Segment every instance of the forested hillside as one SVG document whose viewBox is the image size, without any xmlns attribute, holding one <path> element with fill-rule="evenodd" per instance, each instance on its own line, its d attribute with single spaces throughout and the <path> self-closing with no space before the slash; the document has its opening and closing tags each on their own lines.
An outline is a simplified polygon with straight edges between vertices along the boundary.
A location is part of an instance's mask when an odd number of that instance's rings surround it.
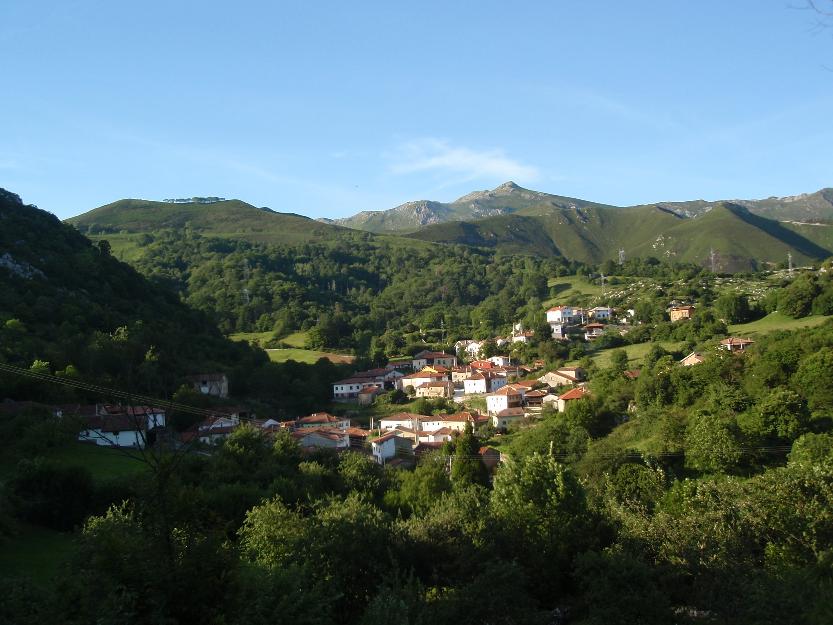
<svg viewBox="0 0 833 625">
<path fill-rule="evenodd" d="M 392 351 L 404 347 L 406 341 L 439 340 L 476 331 L 487 337 L 512 323 L 519 309 L 531 305 L 540 309 L 540 302 L 548 296 L 547 280 L 550 276 L 573 272 L 580 266 L 558 258 L 513 257 L 464 246 L 417 245 L 409 247 L 393 240 L 364 240 L 364 235 L 355 232 L 325 244 L 267 245 L 210 237 L 178 229 L 151 234 L 133 264 L 145 275 L 179 291 L 187 303 L 211 316 L 223 331 L 275 331 L 278 337 L 300 330 L 311 330 L 314 347 L 354 348 L 363 353 L 381 346 Z"/>
<path fill-rule="evenodd" d="M 171 397 L 186 375 L 220 370 L 229 374 L 234 392 L 263 398 L 277 407 L 307 406 L 328 397 L 328 382 L 339 373 L 330 363 L 322 363 L 320 373 L 310 366 L 281 367 L 268 362 L 265 352 L 228 341 L 219 330 L 212 316 L 185 306 L 174 291 L 146 279 L 129 266 L 113 258 L 106 240 L 94 245 L 71 226 L 63 224 L 51 214 L 23 204 L 16 195 L 0 189 L 0 360 L 15 365 L 70 376 L 104 385 L 160 397 Z M 85 398 L 74 393 L 3 375 L 0 379 L 0 397 L 28 399 L 35 388 L 43 400 Z M 310 387 L 297 394 L 276 392 L 275 384 L 283 379 L 291 389 L 291 380 L 309 378 Z"/>
</svg>

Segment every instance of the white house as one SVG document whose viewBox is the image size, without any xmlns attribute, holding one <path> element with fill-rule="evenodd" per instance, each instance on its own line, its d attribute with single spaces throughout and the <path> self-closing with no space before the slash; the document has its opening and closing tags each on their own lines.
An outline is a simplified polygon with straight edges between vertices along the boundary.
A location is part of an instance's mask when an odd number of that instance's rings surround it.
<svg viewBox="0 0 833 625">
<path fill-rule="evenodd" d="M 584 310 L 581 308 L 577 308 L 570 306 L 555 306 L 546 311 L 546 321 L 551 324 L 556 323 L 569 324 L 581 322 L 584 316 Z"/>
<path fill-rule="evenodd" d="M 386 461 L 396 457 L 397 449 L 397 444 L 396 439 L 399 438 L 395 432 L 391 432 L 371 441 L 371 452 L 376 462 L 383 465 Z"/>
<path fill-rule="evenodd" d="M 417 431 L 421 429 L 421 421 L 430 417 L 414 413 L 401 412 L 383 418 L 378 421 L 378 427 L 382 430 L 392 430 L 398 427 L 403 427 L 412 429 Z"/>
<path fill-rule="evenodd" d="M 525 344 L 531 341 L 534 337 L 534 331 L 524 331 L 517 334 L 515 334 L 511 337 L 512 343 L 521 343 Z"/>
<path fill-rule="evenodd" d="M 145 448 L 148 433 L 155 428 L 164 427 L 166 414 L 164 409 L 147 406 L 96 405 L 94 414 L 83 417 L 84 425 L 78 436 L 78 440 L 93 442 L 97 445 L 103 446 Z"/>
<path fill-rule="evenodd" d="M 491 416 L 509 408 L 514 408 L 521 407 L 523 400 L 523 392 L 511 386 L 505 386 L 497 391 L 486 396 L 487 408 L 487 413 Z"/>
<path fill-rule="evenodd" d="M 464 391 L 465 395 L 478 394 L 484 394 L 496 391 L 507 384 L 507 378 L 488 371 L 480 371 L 470 375 L 468 378 L 463 381 Z"/>
<path fill-rule="evenodd" d="M 333 395 L 334 399 L 341 400 L 356 399 L 361 392 L 371 388 L 384 389 L 384 382 L 375 378 L 359 377 L 353 377 L 345 379 L 333 383 Z"/>
<path fill-rule="evenodd" d="M 558 340 L 562 340 L 567 338 L 567 324 L 560 322 L 553 322 L 549 324 L 552 332 L 552 338 Z"/>
<path fill-rule="evenodd" d="M 610 307 L 605 307 L 601 306 L 599 307 L 595 307 L 589 310 L 589 316 L 598 321 L 607 321 L 611 319 L 613 312 Z"/>
<path fill-rule="evenodd" d="M 446 428 L 453 431 L 465 431 L 466 424 L 470 423 L 474 429 L 484 421 L 475 413 L 466 411 L 449 415 L 426 416 L 421 421 L 421 428 L 426 431 L 434 431 L 442 428 Z"/>
<path fill-rule="evenodd" d="M 511 357 L 507 356 L 493 356 L 487 359 L 487 360 L 500 367 L 504 367 L 511 364 Z"/>
</svg>

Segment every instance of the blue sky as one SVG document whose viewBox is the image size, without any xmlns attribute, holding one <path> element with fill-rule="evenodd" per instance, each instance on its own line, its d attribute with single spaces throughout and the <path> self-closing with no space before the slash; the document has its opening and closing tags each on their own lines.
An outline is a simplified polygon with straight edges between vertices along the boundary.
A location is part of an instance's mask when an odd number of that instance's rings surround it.
<svg viewBox="0 0 833 625">
<path fill-rule="evenodd" d="M 472 190 L 490 188 L 510 179 L 528 188 L 621 205 L 663 200 L 754 198 L 814 191 L 833 184 L 833 22 L 825 28 L 801 0 L 598 1 L 554 0 L 543 2 L 212 2 L 121 2 L 6 0 L 0 4 L 0 72 L 5 88 L 0 103 L 0 185 L 65 218 L 126 196 L 154 199 L 208 195 L 239 198 L 260 206 L 317 217 L 343 217 L 362 210 L 382 210 L 413 199 L 451 200 Z"/>
</svg>

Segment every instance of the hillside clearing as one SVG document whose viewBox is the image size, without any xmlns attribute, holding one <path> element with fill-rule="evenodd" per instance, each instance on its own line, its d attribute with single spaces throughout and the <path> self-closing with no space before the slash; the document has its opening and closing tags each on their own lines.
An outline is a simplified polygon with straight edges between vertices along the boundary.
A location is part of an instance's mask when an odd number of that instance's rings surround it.
<svg viewBox="0 0 833 625">
<path fill-rule="evenodd" d="M 821 325 L 833 317 L 833 316 L 812 315 L 807 317 L 796 319 L 787 316 L 777 311 L 755 321 L 743 324 L 735 324 L 729 326 L 729 332 L 735 335 L 749 336 L 760 335 L 779 330 L 792 330 L 815 327 Z"/>
<path fill-rule="evenodd" d="M 323 357 L 336 364 L 352 363 L 355 357 L 351 355 L 333 353 L 302 349 L 291 348 L 289 349 L 267 349 L 266 351 L 271 361 L 280 363 L 292 360 L 303 363 L 313 364 Z"/>
<path fill-rule="evenodd" d="M 0 549 L 0 570 L 6 576 L 26 576 L 41 585 L 46 585 L 58 571 L 61 565 L 70 559 L 75 551 L 73 535 L 31 525 L 22 524 L 16 528 L 20 531 L 10 539 L 3 543 Z"/>
</svg>

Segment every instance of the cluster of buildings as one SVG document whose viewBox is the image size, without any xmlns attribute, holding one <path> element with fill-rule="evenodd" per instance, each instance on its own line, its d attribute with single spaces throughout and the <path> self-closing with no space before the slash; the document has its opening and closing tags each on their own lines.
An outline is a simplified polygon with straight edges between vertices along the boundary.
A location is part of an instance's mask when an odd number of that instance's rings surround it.
<svg viewBox="0 0 833 625">
<path fill-rule="evenodd" d="M 517 376 L 532 370 L 512 364 L 509 356 L 495 356 L 482 360 L 477 360 L 460 367 L 456 356 L 443 352 L 423 351 L 407 362 L 391 361 L 385 367 L 353 373 L 350 377 L 333 382 L 333 399 L 337 401 L 354 401 L 361 405 L 371 404 L 382 391 L 397 389 L 408 392 L 412 391 L 416 397 L 451 399 L 462 394 L 485 394 L 496 390 L 507 383 L 510 376 Z"/>
</svg>

